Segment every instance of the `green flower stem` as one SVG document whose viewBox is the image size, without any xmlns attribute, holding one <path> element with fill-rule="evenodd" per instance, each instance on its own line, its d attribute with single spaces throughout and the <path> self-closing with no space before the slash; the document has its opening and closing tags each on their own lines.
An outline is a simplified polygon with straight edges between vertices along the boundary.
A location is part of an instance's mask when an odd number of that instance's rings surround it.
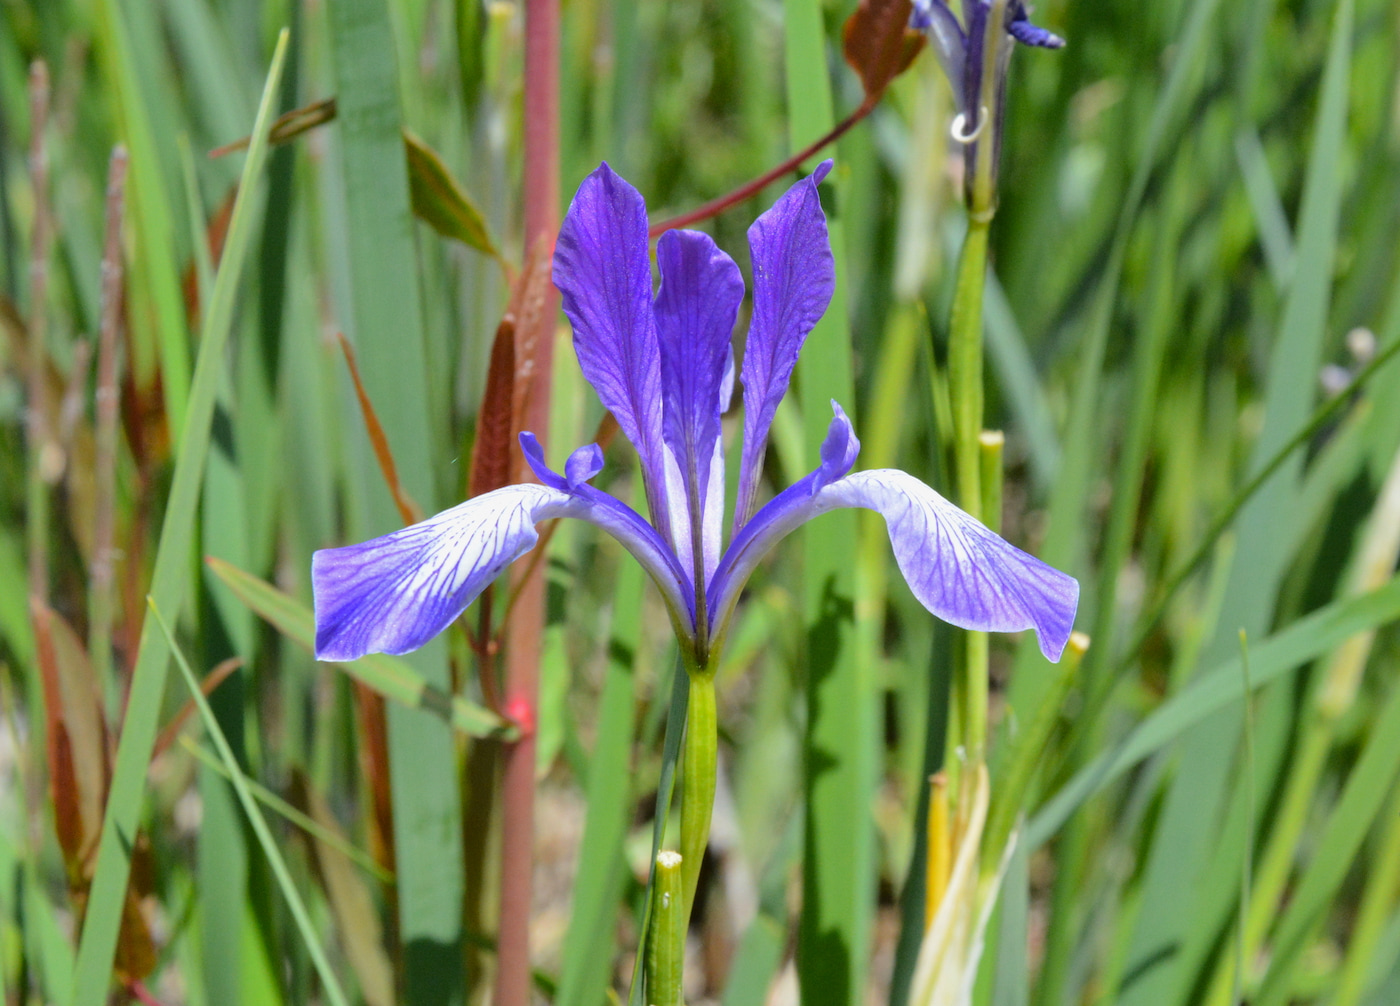
<svg viewBox="0 0 1400 1006">
<path fill-rule="evenodd" d="M 953 423 L 954 465 L 959 505 L 976 518 L 984 513 L 980 436 L 982 432 L 983 402 L 983 332 L 982 315 L 991 213 L 969 213 L 969 226 L 960 258 L 950 322 L 948 374 Z M 961 730 L 949 730 L 950 795 L 956 802 L 959 774 L 957 770 L 959 746 L 969 765 L 983 761 L 986 746 L 988 645 L 986 633 L 966 633 L 964 658 L 953 696 L 962 709 Z"/>
<path fill-rule="evenodd" d="M 697 888 L 699 872 L 707 845 L 716 788 L 717 731 L 714 668 L 707 667 L 689 671 L 689 701 L 682 767 L 681 850 L 684 897 L 683 926 L 688 923 Z"/>
<path fill-rule="evenodd" d="M 682 1006 L 682 979 L 685 943 L 689 911 L 689 902 L 683 890 L 688 861 L 675 851 L 662 851 L 656 856 L 651 931 L 647 951 L 647 1002 L 653 1006 Z"/>
<path fill-rule="evenodd" d="M 983 296 L 987 261 L 989 221 L 970 215 L 969 226 L 959 262 L 956 286 L 950 321 L 948 375 L 953 421 L 955 474 L 959 505 L 975 517 L 982 517 L 979 437 L 982 431 L 983 401 Z"/>
<path fill-rule="evenodd" d="M 982 521 L 990 529 L 1000 534 L 1004 476 L 1002 459 L 1005 441 L 1005 435 L 1000 430 L 983 430 L 978 437 L 980 460 L 980 497 L 982 505 Z"/>
<path fill-rule="evenodd" d="M 992 0 L 985 22 L 981 82 L 979 122 L 985 121 L 980 130 L 974 176 L 968 183 L 970 218 L 989 224 L 996 207 L 996 174 L 999 142 L 996 119 L 1001 102 L 999 91 L 1004 83 L 998 69 L 1001 51 L 1012 43 L 1005 31 L 1007 0 Z M 979 276 L 979 304 L 980 308 L 980 280 Z"/>
</svg>

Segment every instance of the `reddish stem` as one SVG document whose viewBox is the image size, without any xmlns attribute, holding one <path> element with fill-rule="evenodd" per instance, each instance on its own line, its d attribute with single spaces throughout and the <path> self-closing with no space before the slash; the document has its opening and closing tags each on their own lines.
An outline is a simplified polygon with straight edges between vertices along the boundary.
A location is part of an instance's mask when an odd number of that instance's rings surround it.
<svg viewBox="0 0 1400 1006">
<path fill-rule="evenodd" d="M 534 718 L 538 689 L 538 671 L 545 616 L 545 577 L 537 576 L 523 584 L 507 628 L 504 709 L 522 728 L 521 738 L 505 749 L 502 782 L 501 912 L 499 922 L 495 1006 L 529 1006 L 531 973 L 529 949 L 536 749 Z M 525 248 L 530 248 L 542 235 L 551 236 L 556 232 L 559 197 L 559 0 L 527 0 L 525 11 L 524 106 L 524 176 Z M 558 298 L 551 288 L 541 319 L 535 353 L 535 369 L 522 428 L 542 432 L 548 429 L 554 324 Z"/>
<path fill-rule="evenodd" d="M 30 594 L 47 603 L 49 592 L 48 538 L 50 477 L 49 458 L 53 450 L 48 379 L 49 358 L 46 338 L 48 271 L 52 231 L 48 185 L 48 154 L 45 137 L 48 121 L 50 89 L 47 65 L 40 59 L 30 65 L 29 86 L 31 129 L 29 167 L 33 189 L 34 212 L 29 270 L 30 296 L 28 326 L 27 439 L 30 488 L 28 498 L 28 573 Z"/>
<path fill-rule="evenodd" d="M 109 164 L 104 250 L 101 268 L 100 328 L 95 399 L 95 448 L 93 542 L 90 567 L 90 600 L 89 653 L 99 682 L 105 682 L 110 672 L 114 596 L 116 461 L 119 445 L 119 344 L 121 328 L 124 273 L 122 253 L 122 226 L 128 158 L 125 146 L 117 145 L 112 152 Z"/>
<path fill-rule="evenodd" d="M 149 990 L 141 980 L 130 980 L 127 984 L 127 990 L 133 998 L 145 1006 L 164 1006 Z"/>
<path fill-rule="evenodd" d="M 651 225 L 649 229 L 649 236 L 654 238 L 668 230 L 687 226 L 714 216 L 754 195 L 779 178 L 798 169 L 804 161 L 838 139 L 872 112 L 879 100 L 868 97 L 861 106 L 824 136 L 759 177 L 691 211 Z"/>
</svg>

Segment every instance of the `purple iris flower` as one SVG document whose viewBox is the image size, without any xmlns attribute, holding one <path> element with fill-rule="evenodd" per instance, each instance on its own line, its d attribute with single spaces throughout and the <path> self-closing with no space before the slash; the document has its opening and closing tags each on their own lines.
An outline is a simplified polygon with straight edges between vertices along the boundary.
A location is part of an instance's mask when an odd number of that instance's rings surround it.
<svg viewBox="0 0 1400 1006">
<path fill-rule="evenodd" d="M 1065 46 L 1064 39 L 1031 23 L 1024 0 L 964 0 L 963 9 L 967 21 L 966 30 L 944 0 L 914 0 L 909 26 L 923 32 L 950 82 L 958 109 L 959 118 L 955 124 L 955 136 L 967 145 L 968 179 L 972 177 L 984 112 L 984 68 L 990 63 L 995 68 L 996 78 L 993 82 L 993 158 L 997 154 L 1004 111 L 1004 86 L 1012 47 L 1007 38 L 1035 47 L 1055 49 Z M 1005 36 L 988 40 L 987 35 L 988 18 L 993 13 L 994 2 L 1001 5 Z M 989 54 L 986 50 L 989 41 L 995 50 Z"/>
<path fill-rule="evenodd" d="M 641 563 L 660 591 L 682 645 L 701 667 L 717 652 L 743 586 L 760 561 L 781 538 L 810 519 L 837 507 L 868 507 L 885 516 L 896 560 L 916 597 L 933 613 L 964 628 L 1002 632 L 1034 628 L 1045 656 L 1057 660 L 1071 631 L 1078 595 L 1078 582 L 1009 544 L 914 477 L 897 470 L 851 472 L 860 446 L 847 415 L 837 404 L 816 469 L 759 508 L 756 504 L 769 429 L 806 337 L 826 309 L 834 288 L 834 266 L 817 187 L 830 169 L 829 160 L 788 192 L 748 230 L 754 274 L 752 318 L 741 376 L 745 417 L 737 507 L 727 548 L 722 548 L 724 476 L 721 418 L 732 397 L 735 372 L 730 338 L 745 290 L 737 265 L 704 233 L 673 229 L 657 242 L 661 287 L 654 297 L 645 205 L 639 193 L 604 164 L 583 181 L 562 224 L 553 269 L 582 370 L 637 451 L 652 521 L 588 483 L 603 467 L 602 449 L 590 444 L 571 453 L 561 474 L 551 471 L 533 434 L 521 433 L 520 444 L 540 483 L 509 486 L 471 499 L 420 523 L 362 544 L 318 551 L 313 558 L 317 658 L 344 661 L 373 652 L 408 653 L 446 628 L 508 565 L 534 547 L 538 522 L 557 517 L 581 517 L 608 532 Z"/>
</svg>

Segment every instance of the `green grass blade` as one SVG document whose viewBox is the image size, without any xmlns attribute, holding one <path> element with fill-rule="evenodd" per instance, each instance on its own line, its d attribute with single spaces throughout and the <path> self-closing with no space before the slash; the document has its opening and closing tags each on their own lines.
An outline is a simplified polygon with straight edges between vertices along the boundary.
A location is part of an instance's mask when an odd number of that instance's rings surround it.
<svg viewBox="0 0 1400 1006">
<path fill-rule="evenodd" d="M 1273 962 L 1258 1000 L 1262 1006 L 1290 1002 L 1290 984 L 1304 955 L 1306 940 L 1322 920 L 1328 906 L 1343 881 L 1400 772 L 1400 688 L 1393 685 L 1337 803 L 1328 818 L 1308 863 L 1297 883 L 1279 921 L 1271 952 Z"/>
<path fill-rule="evenodd" d="M 985 282 L 983 310 L 986 345 L 989 360 L 1001 386 L 1003 399 L 1017 421 L 1016 432 L 1025 437 L 1028 445 L 1028 457 L 1035 485 L 1043 491 L 1054 483 L 1061 459 L 1061 448 L 1056 436 L 1052 413 L 1024 336 L 1002 286 L 993 271 L 989 270 Z"/>
<path fill-rule="evenodd" d="M 572 895 L 572 915 L 565 940 L 557 1006 L 595 1006 L 604 999 L 616 952 L 616 915 L 626 873 L 622 852 L 631 797 L 631 759 L 634 725 L 635 653 L 642 641 L 641 628 L 644 575 L 639 565 L 625 560 L 619 567 L 609 645 L 608 667 L 597 711 L 597 736 L 586 781 L 587 817 L 579 852 L 580 862 L 589 865 L 579 872 Z"/>
<path fill-rule="evenodd" d="M 1394 962 L 1400 941 L 1393 937 L 1400 931 L 1395 924 L 1398 917 L 1392 915 L 1395 891 L 1400 888 L 1400 787 L 1393 786 L 1377 853 L 1371 858 L 1365 889 L 1347 947 L 1336 994 L 1329 1006 L 1356 1006 L 1371 983 L 1378 965 L 1385 970 Z"/>
<path fill-rule="evenodd" d="M 356 847 L 337 834 L 327 829 L 278 795 L 244 774 L 243 784 L 258 802 L 319 841 L 338 852 L 383 883 L 392 883 L 394 877 L 376 863 L 371 855 Z M 217 755 L 208 751 L 187 737 L 181 737 L 182 746 L 203 765 L 232 783 L 232 774 Z"/>
<path fill-rule="evenodd" d="M 806 839 L 803 862 L 803 905 L 799 931 L 799 977 L 805 1003 L 850 1003 L 864 998 L 874 898 L 874 830 L 868 817 L 851 810 L 871 806 L 876 778 L 874 664 L 853 630 L 854 600 L 859 595 L 851 544 L 857 540 L 858 522 L 852 511 L 839 511 L 802 530 L 807 629 Z M 849 410 L 854 406 L 851 341 L 847 312 L 847 263 L 840 205 L 828 208 L 828 223 L 836 270 L 836 290 L 826 314 L 809 335 L 798 369 L 808 468 L 814 463 L 831 418 L 829 401 L 836 400 Z M 821 4 L 815 0 L 786 0 L 783 5 L 790 146 L 796 150 L 835 125 Z M 840 193 L 843 170 L 838 164 L 831 185 Z"/>
<path fill-rule="evenodd" d="M 1245 128 L 1235 138 L 1235 151 L 1241 170 L 1270 274 L 1276 288 L 1285 289 L 1292 275 L 1294 255 L 1293 237 L 1257 131 Z"/>
<path fill-rule="evenodd" d="M 1075 574 L 1080 571 L 1084 534 L 1084 509 L 1094 477 L 1093 465 L 1102 448 L 1099 432 L 1104 360 L 1129 241 L 1146 191 L 1171 126 L 1179 120 L 1192 96 L 1193 75 L 1213 37 L 1209 31 L 1221 0 L 1193 0 L 1178 42 L 1173 45 L 1173 60 L 1167 79 L 1155 102 L 1145 144 L 1136 161 L 1126 197 L 1118 211 L 1108 260 L 1097 285 L 1081 344 L 1068 421 L 1061 441 L 1063 452 L 1049 503 L 1049 523 L 1040 557 L 1051 564 Z M 1030 639 L 1021 645 L 1009 692 L 1008 703 L 1026 715 L 1039 708 L 1046 696 L 1047 666 Z"/>
<path fill-rule="evenodd" d="M 1055 834 L 1071 814 L 1089 798 L 1143 760 L 1242 696 L 1242 682 L 1238 656 L 1199 677 L 1162 705 L 1115 748 L 1094 758 L 1048 801 L 1032 820 L 1028 830 L 1031 845 L 1036 848 Z M 1351 637 L 1400 617 L 1400 578 L 1395 578 L 1379 589 L 1357 597 L 1339 600 L 1297 621 L 1262 642 L 1250 647 L 1250 678 L 1255 689 L 1333 649 Z"/>
<path fill-rule="evenodd" d="M 783 956 L 785 935 L 784 928 L 768 915 L 760 913 L 753 919 L 739 944 L 722 1000 L 722 1006 L 762 1006 L 769 1001 L 769 988 Z"/>
<path fill-rule="evenodd" d="M 406 79 L 400 59 L 408 43 L 408 24 L 393 16 L 386 0 L 340 0 L 328 7 L 344 188 L 348 295 L 345 322 L 355 346 L 364 387 L 377 412 L 407 493 L 430 513 L 441 494 L 433 473 L 455 471 L 437 460 L 449 458 L 447 417 L 436 414 L 419 282 L 419 260 L 404 147 L 401 91 Z M 388 708 L 388 739 L 402 963 L 406 1006 L 454 1006 L 464 999 L 464 972 L 461 950 L 465 871 L 463 859 L 461 799 L 453 737 L 447 727 L 395 705 Z M 401 522 L 371 454 L 363 423 L 355 422 L 345 437 L 351 447 L 349 492 L 352 535 L 359 540 L 400 526 Z M 445 643 L 439 638 L 406 658 L 427 682 L 444 692 L 452 690 Z"/>
<path fill-rule="evenodd" d="M 173 244 L 174 228 L 167 193 L 172 190 L 164 173 L 156 140 L 157 130 L 141 88 L 141 72 L 122 0 L 103 0 L 98 4 L 99 50 L 109 89 L 116 101 L 118 117 L 130 152 L 129 219 L 133 222 L 139 250 L 134 273 L 145 280 L 154 315 L 160 372 L 168 419 L 172 430 L 183 430 L 191 390 L 186 329 Z M 142 351 L 138 347 L 132 361 L 139 370 Z"/>
<path fill-rule="evenodd" d="M 333 1006 L 348 1006 L 348 1001 L 326 957 L 315 928 L 283 858 L 277 840 L 272 834 L 246 782 L 233 751 L 203 693 L 198 680 L 179 647 L 153 599 L 148 599 L 150 609 L 183 676 L 249 822 L 271 867 L 324 987 L 324 991 Z"/>
<path fill-rule="evenodd" d="M 155 561 L 151 597 L 174 618 L 190 591 L 189 562 L 205 462 L 210 440 L 210 425 L 242 267 L 251 235 L 254 189 L 266 157 L 266 133 L 287 44 L 285 34 L 279 40 L 264 89 L 221 262 L 203 324 L 199 356 L 176 455 L 175 471 Z M 106 999 L 131 864 L 131 848 L 139 828 L 146 774 L 154 742 L 171 651 L 148 617 L 144 623 L 98 849 L 94 878 L 77 957 L 74 998 L 75 1006 L 100 1006 Z"/>
<path fill-rule="evenodd" d="M 1124 992 L 1122 1006 L 1154 1006 L 1179 999 L 1195 979 L 1183 954 L 1162 957 L 1162 948 L 1184 943 L 1202 920 L 1222 917 L 1221 903 L 1235 899 L 1234 885 L 1211 889 L 1200 882 L 1209 867 L 1243 850 L 1220 848 L 1214 839 L 1235 777 L 1230 767 L 1240 739 L 1241 719 L 1231 710 L 1221 710 L 1183 736 L 1181 760 L 1167 794 L 1143 878 L 1143 908 L 1132 942 L 1128 967 L 1137 977 Z M 1299 219 L 1296 270 L 1269 359 L 1262 430 L 1253 447 L 1250 469 L 1257 472 L 1309 417 L 1325 341 L 1342 192 L 1341 155 L 1344 146 L 1352 32 L 1352 1 L 1343 0 L 1337 5 L 1314 125 Z M 1202 655 L 1207 667 L 1236 652 L 1240 629 L 1258 637 L 1269 630 L 1282 577 L 1292 557 L 1281 553 L 1277 544 L 1295 518 L 1293 507 L 1304 458 L 1295 455 L 1270 477 L 1239 513 L 1237 546 L 1224 608 L 1214 637 Z M 1292 709 L 1285 689 L 1267 691 L 1256 713 L 1260 739 L 1285 728 Z M 1272 789 L 1272 779 L 1263 779 L 1261 789 Z"/>
</svg>

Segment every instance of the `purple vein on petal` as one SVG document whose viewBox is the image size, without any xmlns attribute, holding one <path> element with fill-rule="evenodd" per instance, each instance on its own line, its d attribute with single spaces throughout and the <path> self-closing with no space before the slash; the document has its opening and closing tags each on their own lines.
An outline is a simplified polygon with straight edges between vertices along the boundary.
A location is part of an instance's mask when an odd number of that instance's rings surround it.
<svg viewBox="0 0 1400 1006">
<path fill-rule="evenodd" d="M 897 564 L 916 598 L 933 614 L 959 627 L 984 631 L 1011 632 L 1034 628 L 1043 654 L 1057 661 L 1072 631 L 1079 590 L 1076 580 L 1013 546 L 914 477 L 899 470 L 875 470 L 846 474 L 859 448 L 848 420 L 839 410 L 823 448 L 821 466 L 770 501 L 737 536 L 723 558 L 711 588 L 710 605 L 718 620 L 727 617 L 749 575 L 777 542 L 806 521 L 836 508 L 857 507 L 875 510 L 885 518 Z"/>
<path fill-rule="evenodd" d="M 562 223 L 555 248 L 553 277 L 574 332 L 574 346 L 582 372 L 640 454 L 654 523 L 665 530 L 666 513 L 662 507 L 661 396 L 659 351 L 652 305 L 652 280 L 648 250 L 646 207 L 642 196 L 605 163 L 584 179 Z"/>
<path fill-rule="evenodd" d="M 537 539 L 536 522 L 567 512 L 571 495 L 548 485 L 515 485 L 484 494 L 419 523 L 367 542 L 315 552 L 312 564 L 317 659 L 343 661 L 376 652 L 399 654 L 415 650 L 448 626 L 510 563 L 533 547 Z"/>
<path fill-rule="evenodd" d="M 749 237 L 753 267 L 753 311 L 741 373 L 745 408 L 744 441 L 734 528 L 736 533 L 753 513 L 769 429 L 778 404 L 785 393 L 804 340 L 826 310 L 834 290 L 835 270 L 818 188 L 832 165 L 827 160 L 811 175 L 796 184 L 750 226 Z"/>
<path fill-rule="evenodd" d="M 664 406 L 662 434 L 674 455 L 682 478 L 689 526 L 703 526 L 715 451 L 720 437 L 721 393 L 731 361 L 730 339 L 745 289 L 737 266 L 706 234 L 673 229 L 662 236 L 656 249 L 662 280 L 655 305 Z"/>
</svg>

